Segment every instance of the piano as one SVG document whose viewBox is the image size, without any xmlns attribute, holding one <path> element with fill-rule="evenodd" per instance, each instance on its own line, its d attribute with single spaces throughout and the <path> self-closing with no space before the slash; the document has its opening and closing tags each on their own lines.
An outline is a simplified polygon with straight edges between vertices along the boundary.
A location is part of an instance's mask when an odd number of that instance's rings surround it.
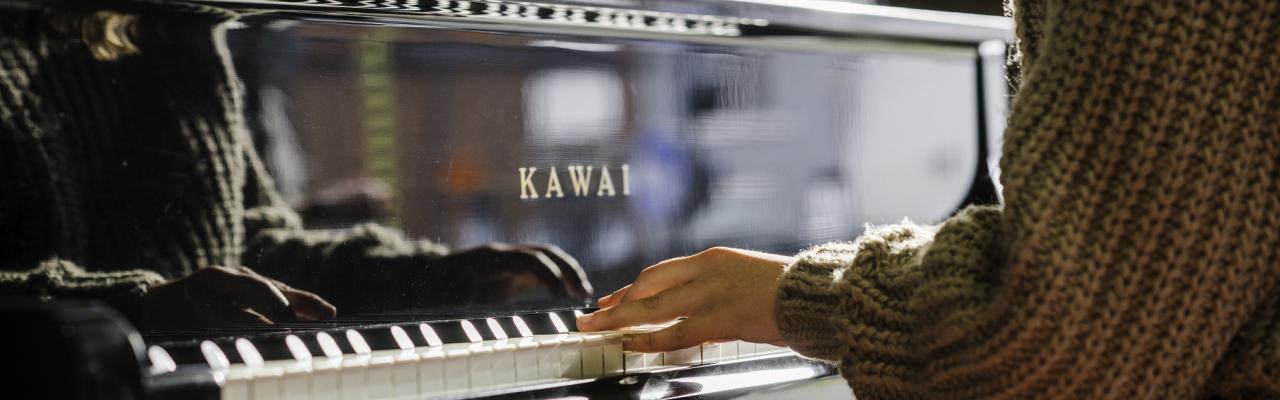
<svg viewBox="0 0 1280 400">
<path fill-rule="evenodd" d="M 493 0 L 192 0 L 190 4 L 233 11 L 241 16 L 225 24 L 226 48 L 244 92 L 244 111 L 252 139 L 283 198 L 300 212 L 308 229 L 341 229 L 372 221 L 458 248 L 495 242 L 554 244 L 578 259 L 599 296 L 621 287 L 649 264 L 719 245 L 790 254 L 812 244 L 855 238 L 867 223 L 940 220 L 966 204 L 997 202 L 998 150 L 1008 93 L 1004 62 L 1012 25 L 1006 18 L 897 8 L 837 0 L 583 0 L 548 2 Z M 621 336 L 662 326 L 579 333 L 572 322 L 592 304 L 559 300 L 534 292 L 507 302 L 342 315 L 333 320 L 184 331 L 140 332 L 108 307 L 98 303 L 1 301 L 9 345 L 36 365 L 10 387 L 54 385 L 69 398 L 207 399 L 506 398 L 825 398 L 853 396 L 833 366 L 800 357 L 784 347 L 748 342 L 709 343 L 669 353 L 645 354 L 622 350 Z M 86 7 L 112 10 L 116 3 L 43 3 L 32 0 L 0 3 L 4 9 Z M 53 353 L 23 343 L 28 340 L 66 350 Z M 49 371 L 65 374 L 62 386 L 48 379 Z"/>
</svg>

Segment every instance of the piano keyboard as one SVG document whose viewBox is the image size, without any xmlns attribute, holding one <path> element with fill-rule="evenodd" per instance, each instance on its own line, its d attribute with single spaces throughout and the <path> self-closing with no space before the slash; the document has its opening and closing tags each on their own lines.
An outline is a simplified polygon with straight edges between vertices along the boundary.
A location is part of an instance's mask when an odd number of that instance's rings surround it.
<svg viewBox="0 0 1280 400">
<path fill-rule="evenodd" d="M 664 353 L 639 353 L 622 350 L 622 336 L 665 327 L 661 326 L 636 327 L 621 331 L 578 333 L 571 323 L 581 310 L 506 317 L 390 326 L 202 342 L 198 346 L 198 353 L 220 387 L 220 398 L 231 400 L 320 399 L 379 399 L 468 395 L 517 387 L 719 363 L 790 351 L 784 347 L 738 341 L 710 344 Z M 179 365 L 162 344 L 147 349 L 154 374 L 175 372 Z"/>
</svg>

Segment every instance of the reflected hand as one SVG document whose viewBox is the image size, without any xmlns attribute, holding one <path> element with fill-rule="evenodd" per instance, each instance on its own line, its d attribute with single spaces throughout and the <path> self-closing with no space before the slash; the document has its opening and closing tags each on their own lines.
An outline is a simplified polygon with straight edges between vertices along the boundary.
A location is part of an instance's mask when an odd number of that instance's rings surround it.
<svg viewBox="0 0 1280 400">
<path fill-rule="evenodd" d="M 643 270 L 633 283 L 599 300 L 599 311 L 579 317 L 577 324 L 581 331 L 595 331 L 621 328 L 640 324 L 663 323 L 682 317 L 686 319 L 660 331 L 624 336 L 624 346 L 629 350 L 647 352 L 668 351 L 691 347 L 707 342 L 734 340 L 780 344 L 783 340 L 776 324 L 776 297 L 778 281 L 785 266 L 794 261 L 791 257 L 730 248 L 716 247 L 691 256 L 667 260 Z"/>
<path fill-rule="evenodd" d="M 429 262 L 426 279 L 431 287 L 422 291 L 430 298 L 421 301 L 430 304 L 485 303 L 508 302 L 521 292 L 538 287 L 545 288 L 558 298 L 589 299 L 593 293 L 582 269 L 576 260 L 558 247 L 550 245 L 529 245 L 489 244 L 454 253 Z"/>
<path fill-rule="evenodd" d="M 297 320 L 312 320 L 333 318 L 337 310 L 329 303 L 312 293 L 292 288 L 280 282 L 264 277 L 245 267 L 208 267 L 196 271 L 186 276 L 152 288 L 143 297 L 143 324 L 148 329 L 183 329 L 265 324 Z"/>
</svg>

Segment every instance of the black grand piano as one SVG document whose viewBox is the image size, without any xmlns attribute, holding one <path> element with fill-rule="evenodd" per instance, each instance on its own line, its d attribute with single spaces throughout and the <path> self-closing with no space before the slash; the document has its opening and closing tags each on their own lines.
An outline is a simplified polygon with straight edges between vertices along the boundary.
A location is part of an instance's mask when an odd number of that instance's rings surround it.
<svg viewBox="0 0 1280 400">
<path fill-rule="evenodd" d="M 226 10 L 239 16 L 224 23 L 226 50 L 243 89 L 245 118 L 254 144 L 284 201 L 299 211 L 307 228 L 340 230 L 371 221 L 457 248 L 497 242 L 554 244 L 578 260 L 598 295 L 616 290 L 653 262 L 721 245 L 790 254 L 812 244 L 856 238 L 866 224 L 939 220 L 965 204 L 997 202 L 996 160 L 1008 92 L 1004 67 L 1011 24 L 1005 18 L 896 8 L 834 0 L 585 0 L 560 2 L 388 0 L 196 0 L 190 6 Z M 712 343 L 671 353 L 645 354 L 623 351 L 619 332 L 580 333 L 572 322 L 592 304 L 561 300 L 533 291 L 503 303 L 416 307 L 341 315 L 332 320 L 198 330 L 140 332 L 102 303 L 7 301 L 8 336 L 40 337 L 61 347 L 57 351 L 28 347 L 19 353 L 34 360 L 27 374 L 6 374 L 6 387 L 57 385 L 57 397 L 181 399 L 524 398 L 825 398 L 853 396 L 832 366 L 798 357 L 783 347 L 744 342 Z M 128 11 L 114 3 L 31 1 L 0 2 L 0 12 L 67 7 Z M 49 370 L 65 374 L 59 382 L 48 381 Z"/>
</svg>

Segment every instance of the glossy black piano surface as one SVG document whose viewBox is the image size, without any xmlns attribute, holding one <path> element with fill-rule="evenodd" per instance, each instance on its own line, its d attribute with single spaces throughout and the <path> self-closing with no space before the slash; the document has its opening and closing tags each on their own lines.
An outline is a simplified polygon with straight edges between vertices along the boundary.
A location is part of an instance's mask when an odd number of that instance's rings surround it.
<svg viewBox="0 0 1280 400">
<path fill-rule="evenodd" d="M 283 199 L 301 214 L 306 228 L 340 230 L 371 222 L 402 230 L 406 235 L 462 248 L 493 243 L 543 243 L 558 246 L 580 262 L 597 294 L 615 291 L 652 263 L 717 245 L 789 254 L 814 244 L 855 238 L 867 223 L 940 220 L 964 204 L 995 201 L 994 168 L 1005 103 L 1004 52 L 1009 23 L 1002 18 L 910 11 L 838 1 L 711 1 L 605 0 L 546 3 L 496 1 L 328 0 L 224 0 L 195 2 L 241 14 L 225 25 L 226 50 L 243 91 L 243 111 L 253 142 Z M 459 321 L 482 327 L 490 317 L 514 340 L 520 331 L 509 317 L 526 315 L 533 335 L 573 334 L 572 312 L 589 304 L 554 299 L 535 290 L 498 304 L 433 305 L 340 314 L 336 320 L 145 333 L 144 388 L 155 397 L 291 398 L 284 388 L 255 396 L 251 385 L 233 394 L 205 347 L 216 346 L 232 365 L 247 363 L 236 339 L 250 342 L 265 362 L 300 359 L 285 340 L 302 340 L 308 357 L 326 358 L 318 335 L 330 336 L 340 359 L 360 352 L 345 332 L 358 332 L 371 352 L 431 347 L 415 326 L 434 326 L 443 343 L 471 343 Z M 743 355 L 663 368 L 576 376 L 533 384 L 486 386 L 477 391 L 414 392 L 429 396 L 521 398 L 606 398 L 733 397 L 784 384 L 837 377 L 833 367 L 784 353 L 742 351 Z M 59 5 L 17 1 L 0 8 L 46 7 L 56 14 Z M 560 313 L 568 325 L 559 331 L 544 316 Z M 409 348 L 390 333 L 393 326 L 410 333 Z M 481 328 L 484 344 L 506 339 Z M 89 6 L 113 9 L 113 2 Z"/>
<path fill-rule="evenodd" d="M 855 238 L 865 224 L 942 218 L 966 202 L 992 199 L 983 131 L 998 121 L 984 113 L 1003 97 L 1003 86 L 981 88 L 985 65 L 975 42 L 825 35 L 772 24 L 764 18 L 719 18 L 698 33 L 635 23 L 574 22 L 576 13 L 546 6 L 533 11 L 501 2 L 422 2 L 415 11 L 402 2 L 367 2 L 371 8 L 343 8 L 319 2 L 296 2 L 295 11 L 243 17 L 226 31 L 234 62 L 249 91 L 251 126 L 279 189 L 313 228 L 339 228 L 370 220 L 401 228 L 410 235 L 463 247 L 493 242 L 556 244 L 584 264 L 597 293 L 609 293 L 630 280 L 640 267 L 721 244 L 789 254 L 812 244 Z M 553 25 L 523 16 L 553 13 L 568 15 Z M 359 206 L 337 209 L 344 196 L 370 198 Z M 1001 80 L 1002 49 L 993 59 Z"/>
</svg>

